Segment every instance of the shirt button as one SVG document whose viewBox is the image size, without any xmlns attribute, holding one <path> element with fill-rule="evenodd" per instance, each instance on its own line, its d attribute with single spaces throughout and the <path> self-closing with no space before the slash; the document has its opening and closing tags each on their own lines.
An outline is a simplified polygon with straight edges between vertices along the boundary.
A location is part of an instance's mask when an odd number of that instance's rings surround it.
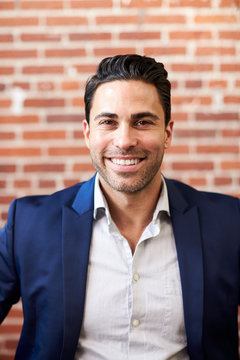
<svg viewBox="0 0 240 360">
<path fill-rule="evenodd" d="M 138 281 L 140 277 L 139 278 L 139 274 L 135 273 L 134 275 L 133 273 L 133 279 L 134 281 Z"/>
<path fill-rule="evenodd" d="M 140 325 L 140 321 L 136 319 L 134 319 L 132 323 L 134 327 L 138 327 Z"/>
</svg>

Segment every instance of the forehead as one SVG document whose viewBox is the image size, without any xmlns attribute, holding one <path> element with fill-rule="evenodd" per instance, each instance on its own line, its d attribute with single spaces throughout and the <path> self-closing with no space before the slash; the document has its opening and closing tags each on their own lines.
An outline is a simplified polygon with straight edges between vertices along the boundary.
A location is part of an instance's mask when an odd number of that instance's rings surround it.
<svg viewBox="0 0 240 360">
<path fill-rule="evenodd" d="M 140 80 L 116 80 L 104 83 L 98 86 L 96 91 L 92 100 L 92 110 L 99 107 L 122 107 L 126 108 L 128 106 L 132 107 L 133 106 L 157 107 L 162 107 L 157 90 L 154 85 L 144 82 Z"/>
</svg>

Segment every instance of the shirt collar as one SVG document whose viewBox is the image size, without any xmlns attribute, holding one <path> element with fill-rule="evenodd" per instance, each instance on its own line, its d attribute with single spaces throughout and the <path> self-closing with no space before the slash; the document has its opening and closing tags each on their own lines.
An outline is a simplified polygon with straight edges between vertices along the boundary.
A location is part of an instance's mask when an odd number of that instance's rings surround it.
<svg viewBox="0 0 240 360">
<path fill-rule="evenodd" d="M 94 211 L 93 215 L 95 220 L 96 220 L 105 215 L 107 216 L 108 223 L 112 222 L 111 221 L 111 217 L 108 206 L 107 202 L 100 187 L 99 178 L 98 172 L 95 179 L 94 198 Z M 163 176 L 162 177 L 162 187 L 159 199 L 158 200 L 153 216 L 153 220 L 156 220 L 160 212 L 164 211 L 165 212 L 170 216 L 169 204 L 167 188 L 165 180 Z"/>
</svg>

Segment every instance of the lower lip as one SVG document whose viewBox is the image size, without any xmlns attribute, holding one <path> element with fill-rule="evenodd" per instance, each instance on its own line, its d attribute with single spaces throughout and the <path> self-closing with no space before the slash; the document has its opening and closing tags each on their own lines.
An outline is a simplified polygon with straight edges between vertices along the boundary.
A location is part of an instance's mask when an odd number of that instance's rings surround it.
<svg viewBox="0 0 240 360">
<path fill-rule="evenodd" d="M 122 165 L 114 163 L 109 159 L 105 158 L 106 162 L 116 171 L 123 172 L 134 172 L 138 170 L 141 167 L 144 160 L 141 160 L 139 163 L 131 165 Z"/>
</svg>

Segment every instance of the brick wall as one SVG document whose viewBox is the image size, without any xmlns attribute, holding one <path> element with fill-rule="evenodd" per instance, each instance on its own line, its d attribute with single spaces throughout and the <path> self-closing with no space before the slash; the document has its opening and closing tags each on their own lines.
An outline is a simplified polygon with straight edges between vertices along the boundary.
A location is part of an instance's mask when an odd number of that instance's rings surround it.
<svg viewBox="0 0 240 360">
<path fill-rule="evenodd" d="M 165 63 L 172 85 L 173 118 L 175 122 L 175 132 L 172 148 L 168 151 L 164 165 L 164 172 L 166 176 L 180 179 L 201 189 L 223 192 L 240 196 L 240 117 L 239 113 L 240 91 L 240 0 L 156 0 L 30 0 L 0 0 L 0 199 L 0 221 L 2 226 L 6 220 L 9 203 L 14 198 L 28 194 L 49 193 L 90 177 L 93 171 L 81 132 L 81 121 L 84 117 L 83 98 L 84 84 L 102 57 L 122 53 L 138 53 L 152 56 Z M 21 307 L 18 303 L 0 328 L 0 360 L 12 359 L 22 322 Z"/>
</svg>

